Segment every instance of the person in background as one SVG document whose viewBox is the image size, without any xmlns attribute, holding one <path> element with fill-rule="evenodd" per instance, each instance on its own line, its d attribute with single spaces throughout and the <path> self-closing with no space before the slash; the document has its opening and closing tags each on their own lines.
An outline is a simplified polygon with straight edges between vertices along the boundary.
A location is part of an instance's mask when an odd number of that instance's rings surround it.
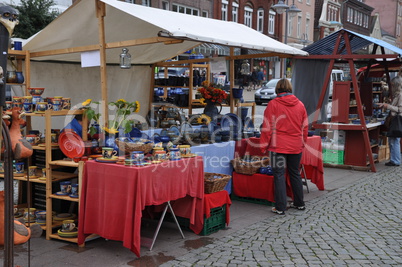
<svg viewBox="0 0 402 267">
<path fill-rule="evenodd" d="M 71 130 L 78 134 L 82 139 L 82 131 L 83 119 L 83 115 L 81 114 L 77 114 L 62 130 L 61 132 L 63 132 L 66 130 Z"/>
<path fill-rule="evenodd" d="M 251 74 L 251 79 L 254 91 L 256 88 L 256 86 L 258 82 L 257 75 L 258 73 L 256 68 L 255 66 Z"/>
<path fill-rule="evenodd" d="M 264 74 L 262 70 L 262 68 L 260 68 L 257 74 L 258 86 L 261 86 L 264 79 Z"/>
<path fill-rule="evenodd" d="M 293 201 L 289 207 L 301 210 L 305 210 L 302 181 L 299 170 L 302 153 L 308 134 L 308 122 L 307 113 L 304 105 L 297 97 L 292 94 L 292 85 L 288 79 L 284 78 L 278 82 L 275 90 L 277 97 L 269 102 L 265 110 L 260 139 L 261 149 L 264 154 L 269 154 L 274 177 L 275 207 L 272 208 L 272 212 L 283 216 L 287 207 L 286 180 L 285 172 L 288 171 L 293 195 Z"/>
<path fill-rule="evenodd" d="M 397 113 L 402 114 L 402 78 L 399 74 L 391 80 L 391 87 L 393 94 L 392 100 L 391 104 L 383 103 L 377 103 L 377 107 L 383 108 L 390 111 L 392 116 L 398 115 Z M 400 137 L 388 137 L 388 140 L 390 148 L 390 161 L 384 164 L 387 166 L 399 166 L 401 163 Z"/>
</svg>

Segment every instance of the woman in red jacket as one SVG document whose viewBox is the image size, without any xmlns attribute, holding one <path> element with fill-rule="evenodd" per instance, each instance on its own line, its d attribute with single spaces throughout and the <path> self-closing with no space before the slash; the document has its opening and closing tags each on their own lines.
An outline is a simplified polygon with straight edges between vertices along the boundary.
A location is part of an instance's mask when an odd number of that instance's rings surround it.
<svg viewBox="0 0 402 267">
<path fill-rule="evenodd" d="M 271 165 L 273 170 L 275 189 L 275 206 L 272 211 L 283 216 L 287 207 L 286 182 L 285 172 L 288 171 L 293 194 L 293 201 L 290 205 L 291 208 L 295 208 L 299 210 L 305 210 L 303 191 L 303 186 L 299 170 L 302 153 L 308 134 L 308 122 L 307 113 L 303 103 L 297 97 L 292 94 L 292 86 L 289 80 L 285 78 L 279 81 L 276 86 L 276 92 L 277 96 L 274 100 L 270 101 L 264 113 L 264 119 L 261 131 L 261 148 L 264 154 L 270 152 Z"/>
</svg>

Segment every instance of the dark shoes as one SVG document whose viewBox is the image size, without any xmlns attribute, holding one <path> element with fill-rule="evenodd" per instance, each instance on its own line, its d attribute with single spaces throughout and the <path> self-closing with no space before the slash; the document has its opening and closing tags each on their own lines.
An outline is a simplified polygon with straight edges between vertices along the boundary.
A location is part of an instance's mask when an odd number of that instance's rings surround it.
<svg viewBox="0 0 402 267">
<path fill-rule="evenodd" d="M 288 207 L 293 208 L 299 210 L 304 210 L 307 208 L 304 206 L 296 206 L 292 203 L 294 202 L 290 203 L 290 206 Z"/>
<path fill-rule="evenodd" d="M 385 162 L 385 166 L 400 166 L 390 161 L 386 163 Z"/>
<path fill-rule="evenodd" d="M 282 211 L 277 210 L 274 206 L 271 211 L 274 213 L 278 214 L 279 215 L 285 215 L 285 213 L 286 212 Z"/>
</svg>

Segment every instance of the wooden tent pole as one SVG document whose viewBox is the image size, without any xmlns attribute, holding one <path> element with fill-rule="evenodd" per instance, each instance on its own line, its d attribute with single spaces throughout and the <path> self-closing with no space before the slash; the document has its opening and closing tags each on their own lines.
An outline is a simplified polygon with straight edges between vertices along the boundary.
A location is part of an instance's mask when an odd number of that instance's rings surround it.
<svg viewBox="0 0 402 267">
<path fill-rule="evenodd" d="M 234 107 L 234 100 L 232 87 L 233 88 L 235 84 L 235 69 L 233 55 L 234 57 L 234 48 L 232 47 L 230 47 L 230 59 L 229 63 L 230 79 L 230 113 L 233 113 Z"/>
<path fill-rule="evenodd" d="M 348 59 L 349 66 L 350 70 L 350 74 L 352 78 L 352 81 L 355 94 L 355 98 L 357 103 L 357 110 L 361 125 L 362 125 L 362 132 L 366 150 L 369 160 L 370 164 L 370 168 L 372 172 L 376 172 L 373 156 L 371 148 L 370 141 L 363 111 L 363 107 L 360 95 L 360 91 L 358 85 L 353 59 Z M 348 33 L 343 31 L 343 36 L 345 43 L 347 54 L 352 55 L 352 52 L 349 38 Z"/>
<path fill-rule="evenodd" d="M 104 3 L 98 0 L 95 0 L 96 8 L 96 15 L 98 19 L 98 28 L 99 40 L 100 62 L 100 67 L 101 89 L 101 93 L 102 97 L 101 104 L 101 114 L 104 115 L 99 118 L 104 120 L 103 125 L 108 127 L 108 116 L 109 118 L 108 109 L 108 93 L 107 82 L 106 59 L 106 48 L 104 24 L 104 18 L 106 15 L 106 8 Z"/>
</svg>

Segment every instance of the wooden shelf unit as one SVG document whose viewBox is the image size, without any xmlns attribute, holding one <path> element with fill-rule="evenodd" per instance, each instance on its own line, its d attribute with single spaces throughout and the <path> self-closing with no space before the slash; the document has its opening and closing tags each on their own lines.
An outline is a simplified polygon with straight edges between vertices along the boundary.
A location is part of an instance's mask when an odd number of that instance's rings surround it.
<svg viewBox="0 0 402 267">
<path fill-rule="evenodd" d="M 381 92 L 373 89 L 376 83 L 358 83 L 359 88 L 354 88 L 352 81 L 344 81 L 342 82 L 334 82 L 331 123 L 318 125 L 314 128 L 345 130 L 344 165 L 365 167 L 369 166 L 371 162 L 378 162 L 374 159 L 373 154 L 378 154 L 379 150 L 378 141 L 380 137 L 380 129 L 381 123 L 361 123 L 366 118 L 359 118 L 359 104 L 351 104 L 351 101 L 356 100 L 356 92 L 358 92 L 361 99 L 362 115 L 372 118 L 374 107 L 373 103 L 374 95 L 381 94 Z M 365 135 L 367 135 L 370 143 L 369 150 L 366 147 Z M 350 121 L 355 119 L 359 119 L 361 120 L 360 124 L 354 124 Z M 357 114 L 357 118 L 350 119 L 348 115 Z M 377 144 L 371 144 L 371 140 L 376 140 Z M 371 161 L 370 156 L 372 157 L 372 161 Z"/>
<path fill-rule="evenodd" d="M 73 202 L 79 204 L 80 198 L 72 198 L 68 196 L 63 196 L 57 195 L 52 190 L 52 185 L 54 182 L 58 182 L 75 178 L 78 178 L 78 184 L 82 184 L 82 173 L 84 164 L 83 160 L 77 163 L 71 160 L 52 160 L 52 150 L 59 149 L 59 147 L 52 144 L 50 138 L 45 138 L 45 142 L 44 146 L 33 146 L 34 149 L 40 150 L 44 150 L 46 155 L 46 181 L 35 179 L 30 180 L 30 182 L 34 182 L 41 183 L 46 185 L 46 214 L 52 214 L 53 208 L 53 200 L 56 199 Z M 45 136 L 51 136 L 52 122 L 52 117 L 57 116 L 65 116 L 70 115 L 83 114 L 83 110 L 66 110 L 56 111 L 48 110 L 43 113 L 26 113 L 27 121 L 30 128 L 30 117 L 41 117 L 45 119 Z M 47 216 L 46 221 L 46 225 L 41 227 L 46 231 L 46 239 L 51 239 L 52 238 L 77 243 L 77 238 L 66 238 L 60 237 L 53 231 L 57 231 L 57 228 L 61 226 L 62 222 L 53 220 L 52 216 Z M 78 168 L 78 174 L 66 172 L 58 171 L 59 167 L 73 167 Z M 16 177 L 17 180 L 27 181 L 26 177 Z M 83 125 L 87 125 L 85 115 L 83 121 Z M 87 132 L 87 127 L 83 126 L 83 132 Z M 81 193 L 81 188 L 79 185 L 79 197 Z M 83 135 L 83 140 L 86 141 L 86 135 Z"/>
<path fill-rule="evenodd" d="M 188 68 L 189 70 L 189 84 L 185 86 L 181 86 L 159 85 L 155 85 L 155 77 L 152 77 L 151 86 L 150 102 L 151 104 L 150 109 L 152 110 L 154 105 L 160 105 L 158 104 L 153 103 L 154 91 L 155 88 L 162 87 L 164 90 L 164 94 L 162 98 L 166 99 L 168 95 L 168 88 L 184 88 L 189 90 L 188 99 L 188 106 L 184 107 L 179 107 L 182 108 L 188 109 L 189 114 L 192 114 L 193 104 L 192 106 L 193 100 L 193 92 L 194 88 L 193 83 L 193 72 L 194 68 L 205 68 L 206 70 L 206 80 L 209 80 L 210 74 L 210 65 L 208 64 L 201 64 L 193 63 L 191 62 L 185 65 L 174 65 L 174 62 L 169 65 L 163 65 L 163 67 L 168 68 L 178 67 L 183 68 Z M 155 65 L 156 68 L 160 65 Z M 170 103 L 166 103 L 166 104 L 171 105 Z M 196 107 L 199 108 L 198 104 Z M 167 78 L 166 76 L 163 78 Z"/>
</svg>

